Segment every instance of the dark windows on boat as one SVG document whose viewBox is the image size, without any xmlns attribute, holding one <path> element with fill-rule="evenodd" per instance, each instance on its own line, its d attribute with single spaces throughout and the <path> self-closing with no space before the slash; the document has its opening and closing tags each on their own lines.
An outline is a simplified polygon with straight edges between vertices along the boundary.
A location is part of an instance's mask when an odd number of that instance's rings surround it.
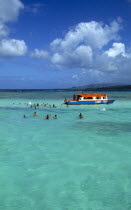
<svg viewBox="0 0 131 210">
<path fill-rule="evenodd" d="M 103 99 L 106 99 L 106 97 L 103 97 Z"/>
<path fill-rule="evenodd" d="M 93 97 L 84 97 L 84 99 L 93 99 Z"/>
<path fill-rule="evenodd" d="M 77 100 L 81 100 L 81 96 L 79 95 L 77 95 L 75 99 Z"/>
<path fill-rule="evenodd" d="M 101 99 L 101 97 L 96 97 L 96 99 Z"/>
</svg>

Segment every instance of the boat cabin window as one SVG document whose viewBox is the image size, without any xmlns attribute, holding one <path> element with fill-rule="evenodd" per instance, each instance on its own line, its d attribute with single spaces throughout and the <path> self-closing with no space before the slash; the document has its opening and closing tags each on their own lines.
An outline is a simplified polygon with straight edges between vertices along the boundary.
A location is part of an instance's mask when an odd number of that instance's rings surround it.
<svg viewBox="0 0 131 210">
<path fill-rule="evenodd" d="M 101 97 L 96 97 L 96 99 L 101 99 Z"/>
<path fill-rule="evenodd" d="M 81 96 L 79 95 L 77 95 L 76 98 L 76 100 L 81 100 Z"/>
<path fill-rule="evenodd" d="M 106 99 L 106 97 L 103 97 L 103 99 Z"/>
<path fill-rule="evenodd" d="M 84 97 L 84 99 L 93 99 L 93 97 Z"/>
</svg>

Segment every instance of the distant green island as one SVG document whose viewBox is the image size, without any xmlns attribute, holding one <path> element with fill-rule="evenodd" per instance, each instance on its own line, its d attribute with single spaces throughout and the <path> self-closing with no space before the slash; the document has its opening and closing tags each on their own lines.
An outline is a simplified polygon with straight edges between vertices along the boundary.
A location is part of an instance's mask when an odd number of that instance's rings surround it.
<svg viewBox="0 0 131 210">
<path fill-rule="evenodd" d="M 72 87 L 72 90 L 76 90 L 91 91 L 131 91 L 131 85 L 124 85 L 108 84 L 91 84 L 93 85 L 89 85 L 74 87 Z"/>
</svg>

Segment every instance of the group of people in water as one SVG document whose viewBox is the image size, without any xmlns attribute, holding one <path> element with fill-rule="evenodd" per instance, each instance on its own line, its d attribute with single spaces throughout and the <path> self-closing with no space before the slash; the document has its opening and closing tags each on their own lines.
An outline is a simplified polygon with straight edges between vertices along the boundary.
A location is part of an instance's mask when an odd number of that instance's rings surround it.
<svg viewBox="0 0 131 210">
<path fill-rule="evenodd" d="M 43 103 L 41 104 L 37 103 L 31 104 L 31 102 L 27 103 L 25 103 L 23 104 L 31 107 L 29 108 L 39 109 L 42 105 L 42 107 L 57 108 L 57 106 L 55 104 L 51 105 L 47 103 Z M 44 119 L 50 119 L 51 118 L 51 114 L 47 114 Z M 83 117 L 82 113 L 81 113 L 77 116 L 81 119 L 83 118 Z M 38 116 L 38 113 L 36 112 L 34 112 L 33 116 Z M 55 116 L 54 114 L 53 119 L 58 119 L 56 114 Z M 23 117 L 26 118 L 28 117 L 24 114 Z M 63 104 L 59 105 L 62 106 L 62 105 Z M 20 102 L 19 104 L 21 104 Z"/>
<path fill-rule="evenodd" d="M 50 115 L 46 115 L 44 119 L 50 119 L 51 113 Z M 34 112 L 33 116 L 38 116 L 38 113 L 36 112 Z M 57 115 L 55 115 L 54 114 L 53 119 L 57 119 Z M 22 116 L 25 118 L 27 118 L 27 116 L 25 115 Z"/>
<path fill-rule="evenodd" d="M 31 105 L 27 103 L 26 105 L 30 105 L 30 108 L 36 108 L 34 109 L 40 108 L 40 106 L 52 108 L 57 108 L 57 106 L 55 104 L 51 105 L 47 103 L 44 103 L 40 105 L 39 103 L 35 103 L 32 105 Z"/>
<path fill-rule="evenodd" d="M 31 104 L 31 102 L 27 103 L 24 103 L 24 105 L 30 106 L 30 108 L 38 109 L 37 108 L 39 109 L 41 107 L 47 107 L 52 108 L 56 108 L 58 107 L 54 104 L 50 105 L 52 104 L 44 103 L 41 104 L 37 103 Z M 59 105 L 62 106 L 62 105 L 63 104 Z M 13 105 L 15 104 L 14 102 Z M 19 105 L 21 104 L 20 102 Z"/>
<path fill-rule="evenodd" d="M 46 115 L 44 119 L 48 119 L 46 120 L 50 119 L 51 113 L 50 115 Z M 81 119 L 83 118 L 83 115 L 80 113 L 78 117 Z M 33 116 L 38 116 L 38 113 L 36 112 L 34 112 Z M 57 115 L 55 115 L 54 114 L 53 119 L 57 119 Z M 25 115 L 22 116 L 25 118 L 27 118 L 27 116 Z"/>
</svg>

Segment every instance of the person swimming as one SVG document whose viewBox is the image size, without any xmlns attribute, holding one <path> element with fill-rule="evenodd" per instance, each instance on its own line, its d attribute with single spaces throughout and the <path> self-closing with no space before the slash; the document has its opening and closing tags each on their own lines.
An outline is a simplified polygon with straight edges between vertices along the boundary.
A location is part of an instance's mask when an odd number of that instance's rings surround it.
<svg viewBox="0 0 131 210">
<path fill-rule="evenodd" d="M 45 118 L 45 119 L 49 119 L 49 115 L 48 114 Z"/>
<path fill-rule="evenodd" d="M 36 116 L 38 115 L 35 111 L 33 115 Z"/>
<path fill-rule="evenodd" d="M 80 119 L 84 117 L 83 116 L 80 112 L 79 117 Z"/>
<path fill-rule="evenodd" d="M 23 115 L 24 118 L 26 118 L 26 115 Z"/>
<path fill-rule="evenodd" d="M 53 119 L 57 119 L 57 115 L 56 114 L 53 118 Z"/>
<path fill-rule="evenodd" d="M 55 108 L 55 105 L 53 103 L 52 107 Z"/>
</svg>

